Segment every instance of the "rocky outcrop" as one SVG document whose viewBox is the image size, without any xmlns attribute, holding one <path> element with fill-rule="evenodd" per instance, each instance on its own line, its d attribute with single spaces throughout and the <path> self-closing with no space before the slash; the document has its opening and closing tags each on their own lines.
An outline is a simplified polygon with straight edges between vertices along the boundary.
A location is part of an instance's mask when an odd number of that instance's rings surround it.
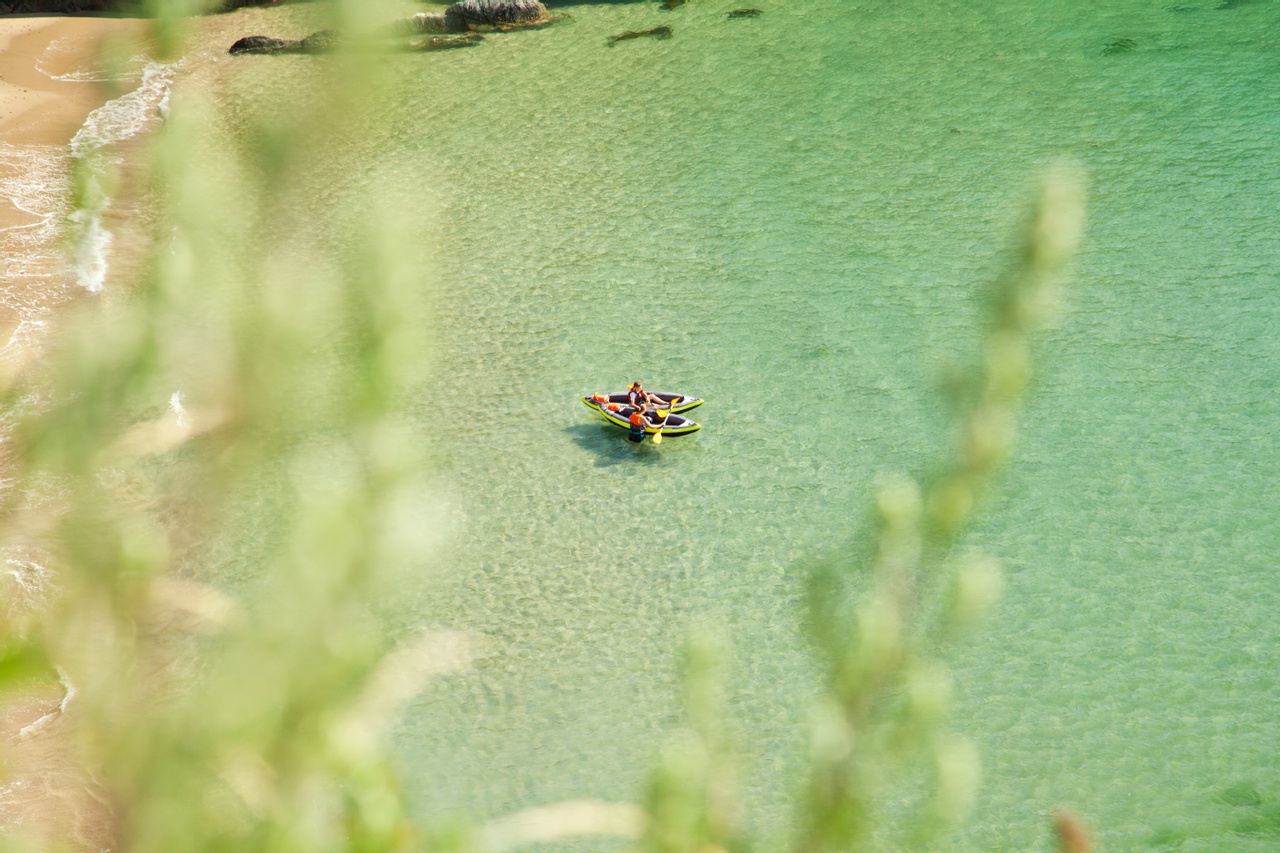
<svg viewBox="0 0 1280 853">
<path fill-rule="evenodd" d="M 275 5 L 279 4 L 282 0 L 223 0 L 218 4 L 217 11 L 223 13 L 246 7 L 258 7 Z"/>
<path fill-rule="evenodd" d="M 443 13 L 419 13 L 408 18 L 398 20 L 389 27 L 388 32 L 390 36 L 407 36 L 448 32 L 448 23 Z"/>
<path fill-rule="evenodd" d="M 747 18 L 753 18 L 758 17 L 763 14 L 762 10 L 755 8 L 739 8 L 728 13 L 728 18 L 732 19 Z"/>
<path fill-rule="evenodd" d="M 541 0 L 462 0 L 448 7 L 444 13 L 448 30 L 454 32 L 482 29 L 497 29 L 502 30 L 546 23 L 550 21 L 550 15 Z"/>
<path fill-rule="evenodd" d="M 338 36 L 336 32 L 331 30 L 324 30 L 315 32 L 301 40 L 300 45 L 303 52 L 312 54 L 330 52 L 338 48 Z"/>
<path fill-rule="evenodd" d="M 301 52 L 301 42 L 259 35 L 240 38 L 229 48 L 228 53 L 233 55 L 250 54 L 259 54 L 268 55 Z"/>
<path fill-rule="evenodd" d="M 316 54 L 329 52 L 335 49 L 337 45 L 336 35 L 331 31 L 320 31 L 297 41 L 257 35 L 244 37 L 236 41 L 227 52 L 233 55 L 245 54 L 262 55 L 295 54 Z"/>
<path fill-rule="evenodd" d="M 505 30 L 550 23 L 551 16 L 539 0 L 466 0 L 452 5 L 443 13 L 420 13 L 394 22 L 386 32 L 393 37 L 431 34 L 460 33 L 489 30 Z"/>
<path fill-rule="evenodd" d="M 440 34 L 409 44 L 410 50 L 431 51 L 473 46 L 481 40 L 475 31 L 494 30 L 501 31 L 549 23 L 552 18 L 540 0 L 463 0 L 448 7 L 444 13 L 421 13 L 396 21 L 384 31 L 388 36 L 395 37 Z M 228 51 L 232 54 L 287 54 L 328 52 L 336 47 L 336 39 L 332 33 L 322 32 L 297 41 L 261 36 L 249 36 L 236 41 Z M 447 38 L 443 34 L 455 34 Z"/>
</svg>

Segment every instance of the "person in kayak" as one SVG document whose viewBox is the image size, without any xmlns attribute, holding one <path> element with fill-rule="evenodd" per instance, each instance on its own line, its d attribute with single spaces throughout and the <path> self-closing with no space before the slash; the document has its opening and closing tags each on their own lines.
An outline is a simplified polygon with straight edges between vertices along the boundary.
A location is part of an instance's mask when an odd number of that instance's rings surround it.
<svg viewBox="0 0 1280 853">
<path fill-rule="evenodd" d="M 630 424 L 628 438 L 631 442 L 640 443 L 645 439 L 647 422 L 643 409 L 635 407 L 629 419 Z"/>
<path fill-rule="evenodd" d="M 629 404 L 638 408 L 648 405 L 661 404 L 662 401 L 653 395 L 649 394 L 643 390 L 639 381 L 633 382 L 627 393 L 627 398 Z"/>
</svg>

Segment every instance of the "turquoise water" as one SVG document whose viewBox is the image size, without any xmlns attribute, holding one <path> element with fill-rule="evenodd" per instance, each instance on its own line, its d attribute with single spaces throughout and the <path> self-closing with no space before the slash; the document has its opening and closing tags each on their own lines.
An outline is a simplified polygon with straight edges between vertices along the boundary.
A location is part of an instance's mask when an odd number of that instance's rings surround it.
<svg viewBox="0 0 1280 853">
<path fill-rule="evenodd" d="M 571 797 L 636 800 L 657 752 L 678 722 L 678 651 L 698 625 L 722 629 L 734 648 L 729 702 L 742 758 L 747 817 L 763 849 L 783 849 L 802 770 L 802 724 L 814 682 L 797 619 L 803 564 L 849 536 L 882 475 L 923 470 L 944 442 L 939 376 L 973 348 L 983 283 L 996 271 L 1036 172 L 1054 157 L 1074 155 L 1091 176 L 1090 222 L 1067 317 L 1040 349 L 1043 366 L 1014 461 L 989 513 L 966 542 L 1005 559 L 1007 595 L 990 625 L 955 654 L 956 728 L 978 742 L 987 774 L 973 817 L 947 850 L 1050 850 L 1050 813 L 1066 805 L 1086 816 L 1107 850 L 1262 851 L 1280 844 L 1278 742 L 1277 450 L 1277 203 L 1280 199 L 1280 3 L 1183 3 L 850 2 L 760 0 L 761 18 L 727 20 L 738 0 L 693 0 L 671 13 L 649 3 L 557 6 L 571 18 L 541 31 L 492 36 L 478 49 L 403 58 L 403 93 L 374 144 L 406 181 L 420 181 L 434 209 L 436 375 L 420 391 L 416 413 L 442 436 L 434 452 L 461 520 L 449 559 L 413 604 L 422 621 L 471 631 L 485 648 L 480 665 L 419 700 L 400 729 L 397 745 L 417 814 L 487 817 Z M 634 448 L 576 400 L 639 380 L 705 397 L 699 435 Z M 666 24 L 675 38 L 606 45 L 608 35 Z"/>
</svg>

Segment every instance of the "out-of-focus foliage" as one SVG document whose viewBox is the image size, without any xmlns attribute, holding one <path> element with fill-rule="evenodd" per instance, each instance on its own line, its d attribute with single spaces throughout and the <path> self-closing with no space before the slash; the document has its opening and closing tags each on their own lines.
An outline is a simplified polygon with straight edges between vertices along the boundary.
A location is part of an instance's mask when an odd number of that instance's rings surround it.
<svg viewBox="0 0 1280 853">
<path fill-rule="evenodd" d="M 503 850 L 580 835 L 626 835 L 656 853 L 747 849 L 749 840 L 737 804 L 731 728 L 718 697 L 719 652 L 714 642 L 695 642 L 688 662 L 688 724 L 659 758 L 643 806 L 581 800 L 529 810 L 483 827 L 412 828 L 406 818 L 385 736 L 399 710 L 429 678 L 466 666 L 466 640 L 438 631 L 392 641 L 375 613 L 386 584 L 423 563 L 432 521 L 420 450 L 426 441 L 402 415 L 405 390 L 424 367 L 423 342 L 414 323 L 426 285 L 409 218 L 391 195 L 325 211 L 313 201 L 314 176 L 338 172 L 345 141 L 359 132 L 385 72 L 374 51 L 361 49 L 359 29 L 378 19 L 364 2 L 329 3 L 330 23 L 353 49 L 326 58 L 304 108 L 263 113 L 258 122 L 228 129 L 215 100 L 194 89 L 177 92 L 170 118 L 149 142 L 144 185 L 158 224 L 146 268 L 128 295 L 98 300 L 64 329 L 45 366 L 8 387 L 5 403 L 11 435 L 3 525 L 5 547 L 39 561 L 54 580 L 46 601 L 3 611 L 0 688 L 76 690 L 60 730 L 98 820 L 76 830 L 82 843 L 123 851 L 274 851 Z M 976 364 L 956 386 L 955 446 L 931 476 L 883 484 L 865 542 L 813 572 L 809 623 L 827 686 L 813 716 L 811 776 L 795 844 L 804 851 L 881 850 L 924 847 L 966 812 L 978 774 L 973 747 L 942 732 L 950 684 L 938 648 L 975 622 L 999 592 L 999 567 L 992 558 L 957 555 L 956 544 L 1012 443 L 1015 415 L 1029 376 L 1029 337 L 1055 304 L 1054 288 L 1081 229 L 1078 179 L 1060 171 L 1049 178 L 1011 268 L 994 289 L 991 324 Z M 903 783 L 920 793 L 918 815 L 903 826 L 878 821 L 886 792 Z M 184 7 L 155 2 L 159 49 L 178 54 Z M 54 849 L 67 840 L 36 835 L 28 849 Z M 321 237 L 343 232 L 340 247 Z"/>
<path fill-rule="evenodd" d="M 809 785 L 797 819 L 796 849 L 810 853 L 929 849 L 968 813 L 976 793 L 980 771 L 975 747 L 944 729 L 952 689 L 943 654 L 946 645 L 978 623 L 999 595 L 1002 574 L 995 558 L 964 552 L 956 546 L 1012 446 L 1017 412 L 1031 376 L 1031 338 L 1056 312 L 1061 281 L 1081 234 L 1083 223 L 1082 179 L 1071 167 L 1049 171 L 1008 269 L 992 286 L 989 324 L 976 363 L 956 375 L 953 447 L 921 482 L 905 475 L 881 485 L 867 531 L 844 552 L 816 565 L 809 579 L 808 627 L 826 680 L 812 717 Z M 699 646 L 688 675 L 690 727 L 662 760 L 651 790 L 647 848 L 657 853 L 687 853 L 751 849 L 734 806 L 731 750 L 706 646 Z M 1058 821 L 1063 849 L 1087 853 L 1087 834 L 1073 817 Z M 910 815 L 884 807 L 889 800 L 915 804 Z"/>
<path fill-rule="evenodd" d="M 38 561 L 54 590 L 38 607 L 10 612 L 0 680 L 28 691 L 64 683 L 76 693 L 57 729 L 59 759 L 73 765 L 88 792 L 76 826 L 49 830 L 114 850 L 392 850 L 414 846 L 383 736 L 419 683 L 466 663 L 461 639 L 438 633 L 400 638 L 396 651 L 374 608 L 389 582 L 421 564 L 433 521 L 422 473 L 422 438 L 402 415 L 405 390 L 424 368 L 419 328 L 425 269 L 409 233 L 417 224 L 392 197 L 352 200 L 352 214 L 315 205 L 315 176 L 340 172 L 335 161 L 376 102 L 380 69 L 368 52 L 355 50 L 327 60 L 295 112 L 285 104 L 252 127 L 229 127 L 212 92 L 178 88 L 168 120 L 148 140 L 144 168 L 125 182 L 85 177 L 79 184 L 129 184 L 146 196 L 156 225 L 146 266 L 125 293 L 107 293 L 67 320 L 43 366 L 6 390 L 12 435 L 4 518 L 5 547 Z M 183 27 L 165 6 L 156 10 L 162 49 Z M 365 12 L 334 3 L 328 11 L 334 26 Z M 318 216 L 346 239 L 336 246 L 313 224 Z"/>
<path fill-rule="evenodd" d="M 952 450 L 921 483 L 907 476 L 881 485 L 867 536 L 850 553 L 820 564 L 811 576 L 809 625 L 827 674 L 826 692 L 813 718 L 811 783 L 799 848 L 810 851 L 920 849 L 968 813 L 980 775 L 976 750 L 965 740 L 946 734 L 942 728 L 950 698 L 950 678 L 939 651 L 949 639 L 975 624 L 998 596 L 1002 574 L 995 558 L 957 552 L 957 542 L 1012 447 L 1018 409 L 1030 378 L 1032 334 L 1050 319 L 1058 303 L 1059 283 L 1080 237 L 1083 224 L 1081 178 L 1065 166 L 1049 173 L 1007 271 L 993 285 L 989 325 L 976 364 L 959 373 L 954 385 L 954 438 Z M 906 826 L 879 825 L 877 803 L 904 778 L 912 788 L 918 811 Z"/>
</svg>

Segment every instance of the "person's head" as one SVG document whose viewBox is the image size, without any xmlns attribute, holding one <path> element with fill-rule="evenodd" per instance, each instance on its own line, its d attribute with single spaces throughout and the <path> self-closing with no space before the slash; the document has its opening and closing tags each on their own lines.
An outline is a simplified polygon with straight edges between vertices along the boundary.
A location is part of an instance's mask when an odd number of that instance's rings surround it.
<svg viewBox="0 0 1280 853">
<path fill-rule="evenodd" d="M 638 381 L 636 381 L 632 383 L 631 388 L 637 390 L 641 389 L 641 383 Z"/>
</svg>

